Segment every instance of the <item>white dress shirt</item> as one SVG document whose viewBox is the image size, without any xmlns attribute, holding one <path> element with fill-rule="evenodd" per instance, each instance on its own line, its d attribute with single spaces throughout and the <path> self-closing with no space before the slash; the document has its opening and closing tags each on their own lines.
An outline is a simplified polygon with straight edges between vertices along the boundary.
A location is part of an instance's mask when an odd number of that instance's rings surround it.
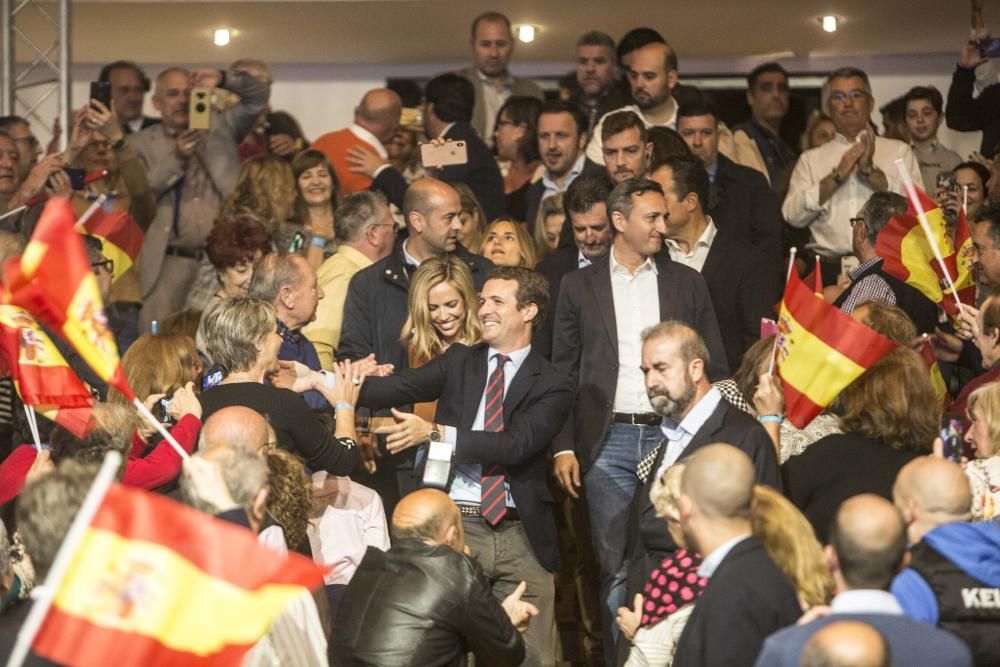
<svg viewBox="0 0 1000 667">
<path fill-rule="evenodd" d="M 707 556 L 704 559 L 697 572 L 700 577 L 710 578 L 714 573 L 724 559 L 737 544 L 752 536 L 748 533 L 733 538 L 719 546 Z"/>
<path fill-rule="evenodd" d="M 670 238 L 666 238 L 665 242 L 671 259 L 695 270 L 701 272 L 708 255 L 717 232 L 717 228 L 710 216 L 706 216 L 708 220 L 708 225 L 690 250 L 690 252 L 684 251 L 678 242 Z"/>
<path fill-rule="evenodd" d="M 860 589 L 841 592 L 834 597 L 830 606 L 831 614 L 866 613 L 897 615 L 903 615 L 903 611 L 897 600 L 890 592 L 876 589 Z"/>
<path fill-rule="evenodd" d="M 613 411 L 625 413 L 653 413 L 647 394 L 641 369 L 641 331 L 660 322 L 657 271 L 656 263 L 650 257 L 638 267 L 634 274 L 616 261 L 612 246 L 609 262 L 617 333 L 619 364 Z"/>
<path fill-rule="evenodd" d="M 844 256 L 852 253 L 850 218 L 856 215 L 874 191 L 863 177 L 856 173 L 850 176 L 825 203 L 820 204 L 820 181 L 829 175 L 838 165 L 843 155 L 853 145 L 839 132 L 832 141 L 803 153 L 799 158 L 792 173 L 788 192 L 782 207 L 782 213 L 787 222 L 794 227 L 802 228 L 809 227 L 812 239 L 809 248 L 824 256 Z M 919 165 L 909 146 L 900 141 L 876 137 L 873 164 L 886 175 L 890 192 L 904 194 L 899 171 L 894 161 L 902 158 L 906 169 L 914 183 L 922 183 Z"/>
<path fill-rule="evenodd" d="M 586 149 L 586 157 L 597 164 L 604 165 L 602 131 L 604 119 L 609 115 L 625 111 L 632 111 L 641 119 L 647 128 L 654 126 L 652 122 L 647 119 L 637 105 L 627 105 L 603 115 L 594 128 Z M 677 103 L 670 97 L 671 112 L 670 121 L 656 125 L 676 129 L 677 113 Z"/>
<path fill-rule="evenodd" d="M 481 83 L 483 92 L 483 99 L 485 114 L 484 139 L 492 138 L 497 115 L 500 109 L 511 95 L 514 80 L 508 71 L 499 81 L 500 85 L 496 85 L 497 80 L 489 78 L 477 68 L 475 72 Z"/>
<path fill-rule="evenodd" d="M 582 172 L 586 157 L 584 154 L 580 154 L 573 166 L 563 180 L 562 185 L 557 184 L 552 178 L 548 170 L 544 170 L 542 176 L 542 182 L 544 189 L 541 201 L 555 194 L 564 193 L 572 183 Z"/>
<path fill-rule="evenodd" d="M 667 469 L 676 462 L 696 434 L 715 410 L 723 399 L 721 392 L 713 386 L 707 394 L 690 409 L 688 413 L 680 423 L 668 417 L 664 418 L 661 426 L 661 430 L 667 440 L 666 450 L 654 478 L 660 478 Z"/>
</svg>

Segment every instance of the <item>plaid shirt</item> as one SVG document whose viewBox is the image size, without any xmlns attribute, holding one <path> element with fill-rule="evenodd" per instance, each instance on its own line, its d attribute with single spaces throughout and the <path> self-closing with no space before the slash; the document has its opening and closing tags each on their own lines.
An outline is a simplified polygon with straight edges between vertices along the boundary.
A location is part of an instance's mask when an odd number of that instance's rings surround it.
<svg viewBox="0 0 1000 667">
<path fill-rule="evenodd" d="M 850 314 L 861 304 L 872 301 L 882 302 L 891 305 L 896 305 L 897 301 L 896 295 L 888 283 L 882 276 L 875 273 L 865 276 L 859 280 L 859 276 L 882 263 L 882 258 L 877 256 L 860 265 L 848 274 L 851 284 L 847 289 L 849 293 L 840 308 L 845 314 Z"/>
</svg>

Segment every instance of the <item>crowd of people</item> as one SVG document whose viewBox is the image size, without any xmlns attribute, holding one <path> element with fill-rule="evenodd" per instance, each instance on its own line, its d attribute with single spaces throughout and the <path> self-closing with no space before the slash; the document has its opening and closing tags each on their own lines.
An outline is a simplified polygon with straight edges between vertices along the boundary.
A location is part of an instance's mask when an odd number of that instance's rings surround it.
<svg viewBox="0 0 1000 667">
<path fill-rule="evenodd" d="M 679 55 L 658 31 L 640 26 L 616 41 L 601 31 L 586 32 L 576 43 L 576 69 L 553 95 L 509 71 L 515 43 L 509 19 L 491 10 L 471 21 L 469 69 L 365 92 L 349 125 L 308 141 L 291 114 L 269 108 L 271 74 L 264 62 L 243 58 L 225 70 L 167 68 L 151 80 L 131 61 L 111 62 L 99 75 L 111 88 L 111 105 L 92 99 L 74 115 L 67 150 L 43 149 L 24 117 L 0 117 L 0 260 L 19 256 L 49 198 L 67 197 L 79 216 L 94 204 L 129 215 L 145 235 L 133 266 L 121 272 L 100 237 L 84 237 L 129 385 L 171 432 L 188 462 L 60 340 L 67 362 L 94 393 L 93 428 L 82 437 L 37 415 L 38 443 L 10 376 L 0 382 L 0 663 L 5 660 L 100 463 L 109 450 L 123 454 L 119 483 L 166 495 L 250 531 L 278 553 L 298 552 L 329 567 L 321 590 L 290 607 L 244 658 L 247 665 L 446 665 L 481 664 L 546 666 L 999 665 L 1000 643 L 1000 76 L 974 34 L 962 47 L 948 92 L 918 85 L 897 100 L 875 100 L 866 72 L 849 66 L 830 71 L 803 137 L 788 137 L 789 73 L 777 62 L 762 63 L 746 75 L 750 118 L 727 127 L 708 93 L 680 82 Z M 822 298 L 898 345 L 842 391 L 803 429 L 786 420 L 784 389 L 773 364 L 775 338 L 761 323 L 776 318 L 788 270 L 822 282 Z M 920 185 L 941 209 L 952 234 L 964 214 L 973 243 L 977 299 L 956 318 L 884 266 L 879 235 L 907 208 L 904 182 Z M 983 132 L 980 151 L 960 157 L 936 137 L 944 122 L 954 130 Z M 192 129 L 192 88 L 213 89 L 207 129 Z M 932 351 L 951 403 L 934 386 L 921 349 Z M 964 425 L 958 446 L 938 437 L 945 421 Z M 147 91 L 160 118 L 142 115 Z"/>
</svg>

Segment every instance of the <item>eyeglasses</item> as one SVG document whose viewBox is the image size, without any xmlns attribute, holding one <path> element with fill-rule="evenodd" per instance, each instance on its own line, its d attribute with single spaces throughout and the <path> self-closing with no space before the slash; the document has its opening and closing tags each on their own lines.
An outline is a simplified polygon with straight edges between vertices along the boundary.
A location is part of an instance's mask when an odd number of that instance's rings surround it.
<svg viewBox="0 0 1000 667">
<path fill-rule="evenodd" d="M 95 275 L 99 275 L 99 269 L 103 267 L 108 273 L 113 273 L 114 267 L 114 261 L 111 259 L 107 259 L 91 263 L 91 267 Z"/>
<path fill-rule="evenodd" d="M 857 216 L 849 219 L 850 225 L 853 229 L 859 223 L 867 224 L 865 218 L 861 216 Z"/>
<path fill-rule="evenodd" d="M 830 99 L 831 103 L 835 103 L 841 105 L 845 104 L 848 99 L 855 103 L 868 99 L 868 93 L 863 90 L 855 89 L 846 93 L 838 91 L 830 94 Z"/>
<path fill-rule="evenodd" d="M 377 223 L 370 225 L 372 228 L 383 227 L 393 227 L 393 234 L 398 234 L 398 226 L 394 223 Z"/>
<path fill-rule="evenodd" d="M 499 119 L 496 124 L 496 127 L 508 126 L 515 126 L 518 124 L 512 120 L 506 119 Z"/>
</svg>

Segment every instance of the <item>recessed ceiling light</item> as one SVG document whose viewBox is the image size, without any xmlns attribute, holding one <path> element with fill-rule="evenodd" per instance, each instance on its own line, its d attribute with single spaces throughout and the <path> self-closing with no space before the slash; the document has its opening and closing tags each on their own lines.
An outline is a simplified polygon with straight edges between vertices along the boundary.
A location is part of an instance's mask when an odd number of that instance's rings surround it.
<svg viewBox="0 0 1000 667">
<path fill-rule="evenodd" d="M 526 24 L 517 27 L 517 37 L 519 41 L 526 43 L 533 42 L 535 38 L 536 28 L 534 25 Z"/>
<path fill-rule="evenodd" d="M 836 31 L 838 27 L 838 21 L 836 16 L 829 15 L 827 16 L 823 16 L 820 20 L 823 30 L 827 32 L 832 33 Z"/>
<path fill-rule="evenodd" d="M 219 28 L 214 31 L 214 44 L 218 46 L 224 46 L 230 43 L 231 33 L 228 28 Z"/>
</svg>

